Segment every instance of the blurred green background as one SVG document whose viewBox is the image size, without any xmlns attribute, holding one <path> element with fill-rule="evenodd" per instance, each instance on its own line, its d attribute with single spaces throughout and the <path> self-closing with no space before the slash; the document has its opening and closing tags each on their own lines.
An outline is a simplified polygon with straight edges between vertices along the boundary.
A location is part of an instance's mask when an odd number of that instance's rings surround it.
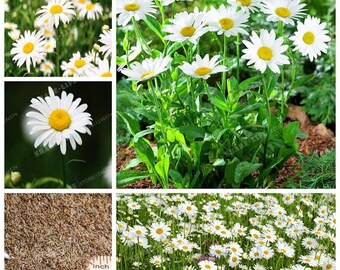
<svg viewBox="0 0 340 270">
<path fill-rule="evenodd" d="M 81 104 L 86 103 L 88 106 L 87 112 L 91 114 L 94 126 L 90 127 L 92 135 L 84 134 L 80 134 L 83 141 L 83 145 L 77 145 L 77 149 L 74 152 L 68 141 L 65 159 L 66 163 L 69 162 L 66 167 L 67 173 L 67 183 L 75 188 L 107 188 L 111 187 L 111 178 L 107 176 L 111 170 L 111 156 L 112 134 L 111 119 L 112 115 L 111 82 L 7 82 L 5 85 L 5 173 L 9 173 L 16 170 L 22 174 L 21 186 L 24 187 L 27 183 L 43 177 L 62 178 L 61 154 L 59 146 L 51 149 L 40 146 L 36 149 L 34 147 L 34 138 L 29 135 L 29 130 L 26 124 L 27 119 L 25 115 L 29 109 L 30 99 L 48 94 L 48 86 L 51 86 L 55 91 L 59 91 L 58 95 L 60 96 L 62 91 L 74 94 L 74 100 L 79 97 L 82 99 Z M 6 181 L 6 187 L 13 186 Z M 41 187 L 55 187 L 50 184 Z M 75 159 L 80 161 L 70 161 Z"/>
</svg>

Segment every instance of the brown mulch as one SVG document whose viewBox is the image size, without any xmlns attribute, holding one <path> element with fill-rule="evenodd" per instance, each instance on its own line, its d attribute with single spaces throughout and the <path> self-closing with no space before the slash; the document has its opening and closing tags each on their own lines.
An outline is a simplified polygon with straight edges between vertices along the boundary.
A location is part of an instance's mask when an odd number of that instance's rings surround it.
<svg viewBox="0 0 340 270">
<path fill-rule="evenodd" d="M 331 131 L 321 124 L 317 125 L 312 124 L 307 115 L 303 112 L 302 107 L 291 104 L 289 104 L 290 110 L 288 116 L 288 120 L 299 121 L 301 125 L 301 130 L 307 134 L 307 138 L 298 139 L 299 148 L 299 152 L 305 155 L 311 155 L 314 151 L 321 155 L 332 149 L 335 149 L 335 137 L 332 131 Z M 296 164 L 297 154 L 288 160 L 280 171 L 279 175 L 276 179 L 276 186 L 277 188 L 301 170 Z M 133 148 L 128 148 L 128 144 L 123 144 L 117 147 L 117 169 L 118 171 L 122 170 L 128 161 L 136 157 L 136 155 Z M 139 189 L 157 189 L 162 187 L 158 184 L 155 186 L 153 185 L 150 179 L 145 179 L 126 186 L 126 188 Z M 137 167 L 137 171 L 142 168 Z"/>
<path fill-rule="evenodd" d="M 112 200 L 111 194 L 5 194 L 5 251 L 13 258 L 10 260 L 5 260 L 5 269 L 12 270 L 24 269 L 29 270 L 63 269 L 68 270 L 73 270 L 88 269 L 89 263 L 92 258 L 96 256 L 112 256 Z"/>
</svg>

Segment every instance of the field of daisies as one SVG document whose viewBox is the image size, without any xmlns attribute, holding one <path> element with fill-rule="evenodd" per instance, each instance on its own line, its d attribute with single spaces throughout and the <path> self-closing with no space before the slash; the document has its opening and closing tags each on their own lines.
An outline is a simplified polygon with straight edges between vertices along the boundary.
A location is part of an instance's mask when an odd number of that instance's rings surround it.
<svg viewBox="0 0 340 270">
<path fill-rule="evenodd" d="M 125 148 L 132 147 L 135 154 L 119 167 L 117 177 L 119 187 L 129 185 L 146 178 L 150 186 L 183 188 L 204 187 L 216 188 L 225 187 L 237 188 L 248 187 L 256 188 L 273 187 L 282 180 L 276 180 L 279 176 L 286 182 L 290 176 L 290 186 L 296 186 L 296 180 L 305 179 L 304 188 L 327 188 L 335 185 L 335 169 L 334 134 L 326 128 L 335 128 L 335 1 L 271 0 L 227 0 L 197 1 L 151 0 L 117 0 L 117 63 L 118 67 L 117 108 L 118 142 L 124 142 L 121 156 L 125 159 Z M 321 128 L 328 134 L 328 140 L 314 136 Z M 282 169 L 291 175 L 279 175 Z M 321 171 L 327 171 L 326 175 L 316 175 Z M 296 172 L 296 167 L 302 168 L 302 172 Z M 300 115 L 306 118 L 305 123 Z M 312 131 L 318 125 L 316 132 Z"/>
<path fill-rule="evenodd" d="M 62 0 L 9 1 L 5 1 L 5 76 L 28 76 L 39 77 L 43 76 L 86 77 L 112 77 L 111 59 L 113 34 L 111 21 L 112 17 L 112 0 L 76 0 L 72 1 Z"/>
<path fill-rule="evenodd" d="M 336 225 L 335 194 L 199 194 L 122 194 L 117 197 L 117 269 L 125 270 L 132 269 L 173 269 L 196 270 L 249 269 L 253 270 L 276 269 L 304 270 L 335 269 L 335 231 Z"/>
</svg>

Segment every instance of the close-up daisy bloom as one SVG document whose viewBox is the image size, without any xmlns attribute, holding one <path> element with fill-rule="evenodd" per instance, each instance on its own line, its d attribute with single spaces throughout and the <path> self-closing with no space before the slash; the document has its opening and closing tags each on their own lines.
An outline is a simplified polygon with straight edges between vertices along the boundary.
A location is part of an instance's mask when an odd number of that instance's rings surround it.
<svg viewBox="0 0 340 270">
<path fill-rule="evenodd" d="M 26 62 L 26 68 L 29 74 L 30 72 L 30 68 L 31 62 L 34 68 L 38 63 L 39 65 L 46 55 L 45 46 L 45 40 L 41 32 L 32 31 L 32 33 L 29 31 L 25 31 L 23 35 L 21 35 L 19 40 L 18 40 L 13 44 L 13 48 L 10 52 L 11 55 L 14 55 L 13 60 L 15 62 L 17 62 L 17 66 L 21 67 Z"/>
<path fill-rule="evenodd" d="M 173 19 L 168 19 L 171 24 L 167 24 L 163 27 L 163 31 L 169 33 L 169 34 L 164 37 L 165 40 L 169 40 L 175 42 L 183 42 L 189 40 L 192 44 L 196 44 L 198 39 L 203 35 L 210 29 L 206 27 L 205 13 L 199 12 L 194 12 L 190 13 L 186 12 L 177 13 Z"/>
<path fill-rule="evenodd" d="M 191 63 L 191 64 L 187 62 L 184 62 L 182 66 L 178 67 L 186 74 L 192 77 L 197 78 L 207 79 L 212 75 L 218 73 L 224 72 L 228 70 L 226 66 L 220 65 L 219 55 L 216 55 L 209 59 L 209 55 L 207 54 L 202 59 L 200 55 L 196 55 L 196 60 Z"/>
<path fill-rule="evenodd" d="M 301 3 L 301 0 L 277 0 L 273 1 L 269 0 L 263 0 L 262 8 L 262 12 L 268 15 L 267 20 L 267 21 L 272 22 L 282 21 L 283 23 L 293 25 L 295 24 L 294 21 L 299 19 L 306 13 L 304 13 L 306 4 Z"/>
<path fill-rule="evenodd" d="M 47 3 L 47 5 L 42 6 L 40 10 L 36 12 L 38 13 L 36 14 L 40 16 L 37 18 L 37 23 L 41 25 L 44 21 L 48 20 L 50 26 L 54 26 L 54 27 L 58 28 L 60 21 L 64 24 L 69 23 L 69 22 L 76 14 L 74 9 L 73 2 L 65 0 L 52 0 Z"/>
<path fill-rule="evenodd" d="M 50 87 L 48 88 L 49 96 L 44 98 L 40 97 L 34 98 L 31 101 L 30 107 L 35 110 L 27 112 L 26 116 L 28 117 L 27 125 L 31 127 L 30 135 L 35 134 L 38 136 L 34 144 L 35 149 L 42 144 L 51 148 L 52 148 L 56 145 L 60 146 L 60 150 L 63 155 L 66 155 L 67 141 L 69 141 L 73 150 L 75 150 L 77 145 L 81 145 L 82 141 L 80 134 L 92 134 L 89 128 L 92 124 L 92 119 L 89 113 L 85 112 L 88 106 L 85 104 L 80 105 L 81 99 L 79 98 L 75 100 L 73 94 L 67 94 L 64 90 L 61 94 L 61 98 L 55 95 L 53 89 Z"/>
<path fill-rule="evenodd" d="M 209 25 L 211 31 L 217 31 L 218 36 L 219 35 L 223 34 L 228 37 L 233 36 L 237 36 L 239 33 L 247 35 L 249 33 L 242 28 L 247 27 L 246 22 L 248 22 L 249 14 L 244 12 L 241 10 L 237 10 L 237 8 L 232 6 L 228 7 L 222 5 L 217 9 L 211 6 L 211 10 L 207 13 L 206 19 Z"/>
<path fill-rule="evenodd" d="M 85 18 L 89 20 L 95 20 L 99 18 L 102 15 L 103 11 L 103 7 L 98 3 L 93 3 L 90 1 L 84 5 L 79 8 L 79 17 L 81 18 Z"/>
<path fill-rule="evenodd" d="M 311 62 L 315 60 L 319 56 L 323 53 L 327 53 L 328 45 L 331 39 L 328 35 L 328 31 L 326 28 L 326 23 L 321 23 L 320 19 L 308 15 L 303 24 L 302 22 L 297 22 L 297 31 L 288 39 L 292 40 L 295 47 L 293 50 L 294 51 L 298 50 L 303 56 L 308 56 Z"/>
<path fill-rule="evenodd" d="M 129 80 L 140 81 L 145 81 L 155 77 L 169 68 L 169 65 L 172 60 L 170 57 L 166 56 L 165 58 L 161 57 L 153 59 L 152 58 L 144 59 L 141 63 L 137 62 L 133 62 L 130 66 L 130 68 L 125 68 L 120 71 L 129 78 L 127 79 Z"/>
<path fill-rule="evenodd" d="M 119 14 L 118 21 L 117 21 L 119 26 L 126 26 L 132 19 L 133 18 L 137 21 L 146 19 L 146 15 L 152 16 L 157 12 L 156 7 L 157 7 L 152 0 L 117 0 L 116 3 L 116 13 Z"/>
<path fill-rule="evenodd" d="M 243 11 L 248 13 L 252 12 L 256 12 L 261 8 L 261 4 L 262 0 L 227 0 L 228 3 L 233 6 L 237 8 L 238 7 L 242 9 Z"/>
<path fill-rule="evenodd" d="M 254 30 L 250 38 L 251 42 L 246 40 L 242 41 L 247 48 L 242 50 L 244 54 L 241 58 L 248 60 L 247 65 L 254 65 L 256 69 L 264 73 L 268 67 L 275 73 L 280 73 L 279 65 L 285 65 L 290 63 L 289 59 L 286 55 L 282 54 L 288 49 L 288 45 L 283 45 L 284 41 L 282 37 L 276 39 L 276 35 L 274 30 L 269 32 L 266 30 L 260 30 L 260 37 Z"/>
</svg>

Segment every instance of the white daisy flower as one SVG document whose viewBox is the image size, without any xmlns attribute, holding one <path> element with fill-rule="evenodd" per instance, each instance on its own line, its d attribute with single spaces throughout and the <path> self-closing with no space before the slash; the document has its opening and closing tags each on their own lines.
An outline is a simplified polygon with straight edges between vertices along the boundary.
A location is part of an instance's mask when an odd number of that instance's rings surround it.
<svg viewBox="0 0 340 270">
<path fill-rule="evenodd" d="M 322 52 L 327 53 L 328 46 L 327 43 L 331 40 L 328 35 L 328 30 L 326 30 L 326 23 L 320 23 L 320 19 L 313 17 L 308 15 L 304 22 L 305 23 L 298 22 L 297 27 L 297 31 L 293 34 L 295 35 L 290 38 L 295 46 L 294 51 L 299 50 L 303 56 L 309 55 L 310 61 L 314 61 L 317 57 L 321 55 Z"/>
<path fill-rule="evenodd" d="M 14 62 L 17 62 L 17 66 L 21 67 L 26 62 L 26 67 L 28 72 L 30 72 L 30 66 L 32 62 L 34 68 L 38 63 L 39 65 L 46 55 L 44 44 L 45 46 L 45 42 L 44 38 L 40 32 L 33 31 L 32 33 L 29 31 L 25 31 L 23 36 L 21 35 L 19 40 L 13 44 L 13 48 L 10 52 L 11 55 L 16 55 L 12 58 Z"/>
<path fill-rule="evenodd" d="M 171 34 L 164 37 L 165 40 L 169 40 L 175 42 L 183 42 L 187 40 L 196 45 L 198 39 L 203 35 L 210 29 L 206 27 L 205 15 L 203 12 L 199 12 L 197 10 L 192 13 L 182 12 L 175 15 L 174 19 L 169 19 L 171 24 L 166 25 L 163 27 L 163 31 Z"/>
<path fill-rule="evenodd" d="M 128 80 L 144 81 L 157 76 L 159 74 L 165 71 L 169 68 L 169 65 L 172 60 L 169 56 L 164 57 L 166 58 L 161 57 L 154 59 L 150 58 L 146 59 L 143 60 L 142 63 L 137 62 L 133 62 L 130 66 L 130 69 L 126 68 L 122 69 L 121 72 L 128 77 L 129 77 Z"/>
<path fill-rule="evenodd" d="M 259 8 L 261 8 L 261 4 L 262 0 L 227 0 L 227 2 L 231 5 L 235 7 L 240 7 L 243 11 L 248 13 L 250 12 L 254 12 L 258 11 Z"/>
<path fill-rule="evenodd" d="M 272 71 L 276 73 L 280 73 L 279 65 L 290 64 L 289 60 L 287 56 L 282 54 L 288 49 L 288 45 L 282 45 L 284 41 L 282 37 L 276 39 L 275 31 L 268 32 L 267 30 L 260 30 L 260 35 L 259 37 L 254 30 L 250 38 L 251 42 L 245 40 L 243 42 L 247 48 L 243 50 L 244 55 L 241 57 L 244 59 L 249 60 L 247 64 L 250 65 L 255 64 L 255 68 L 263 73 L 264 73 L 268 66 Z"/>
<path fill-rule="evenodd" d="M 329 259 L 327 261 L 326 259 L 323 263 L 322 268 L 324 270 L 335 270 L 336 268 L 336 261 L 334 260 Z"/>
<path fill-rule="evenodd" d="M 56 48 L 56 40 L 53 38 L 48 38 L 50 39 L 46 39 L 45 45 L 45 49 L 47 53 L 53 53 L 55 48 Z"/>
<path fill-rule="evenodd" d="M 69 62 L 65 65 L 65 62 L 62 63 L 61 69 L 65 71 L 65 72 L 70 71 L 74 74 L 72 76 L 78 77 L 82 77 L 93 69 L 92 58 L 93 57 L 88 56 L 82 57 L 79 51 L 77 53 L 73 53 L 73 55 Z"/>
<path fill-rule="evenodd" d="M 126 26 L 131 20 L 134 17 L 136 21 L 143 20 L 146 18 L 146 15 L 153 16 L 152 13 L 156 13 L 157 12 L 156 7 L 157 7 L 152 0 L 117 0 L 116 3 L 116 13 L 119 14 L 118 21 L 118 25 L 121 26 Z"/>
<path fill-rule="evenodd" d="M 78 133 L 84 134 L 87 133 L 91 136 L 91 132 L 88 126 L 92 125 L 91 115 L 85 111 L 87 108 L 87 104 L 83 104 L 79 106 L 81 99 L 79 98 L 73 101 L 73 94 L 66 94 L 65 90 L 61 93 L 61 97 L 55 96 L 53 89 L 49 86 L 49 96 L 44 98 L 40 97 L 32 98 L 30 107 L 35 110 L 27 113 L 26 116 L 30 119 L 27 123 L 27 125 L 32 127 L 30 135 L 37 133 L 38 136 L 34 144 L 35 149 L 41 144 L 50 148 L 52 148 L 56 145 L 60 146 L 61 154 L 66 155 L 66 143 L 68 139 L 74 151 L 77 144 L 82 145 L 82 139 Z"/>
<path fill-rule="evenodd" d="M 228 262 L 229 266 L 233 268 L 237 266 L 238 266 L 239 262 L 240 264 L 240 259 L 239 257 L 235 255 L 231 255 L 228 260 Z"/>
<path fill-rule="evenodd" d="M 40 66 L 40 71 L 43 72 L 44 77 L 45 76 L 49 76 L 51 75 L 53 71 L 55 66 L 51 61 L 45 60 Z"/>
<path fill-rule="evenodd" d="M 162 262 L 162 257 L 158 255 L 155 255 L 157 256 L 153 256 L 150 260 L 150 263 L 154 265 L 159 268 L 160 266 L 161 268 Z"/>
<path fill-rule="evenodd" d="M 304 15 L 303 11 L 304 11 L 305 4 L 301 4 L 301 0 L 274 0 L 276 1 L 268 0 L 263 0 L 262 8 L 262 12 L 269 15 L 267 18 L 267 21 L 271 21 L 275 22 L 280 21 L 284 22 L 285 24 L 289 24 L 294 25 L 294 20 L 298 20 L 300 18 Z"/>
<path fill-rule="evenodd" d="M 87 72 L 87 76 L 89 77 L 93 76 L 98 77 L 112 77 L 113 71 L 112 65 L 110 68 L 110 63 L 108 59 L 104 59 L 104 60 L 99 59 L 96 61 L 98 66 L 96 67 L 94 67 Z"/>
<path fill-rule="evenodd" d="M 216 265 L 213 261 L 205 260 L 203 261 L 202 261 L 198 263 L 200 270 L 208 270 L 206 269 L 213 270 L 217 270 L 217 266 Z"/>
<path fill-rule="evenodd" d="M 163 6 L 167 6 L 175 2 L 176 1 L 184 1 L 182 0 L 160 0 L 160 2 L 162 5 Z M 194 0 L 186 0 L 187 2 L 192 1 Z"/>
<path fill-rule="evenodd" d="M 64 24 L 69 22 L 73 16 L 77 15 L 76 14 L 74 10 L 74 7 L 72 2 L 65 0 L 52 0 L 47 3 L 47 5 L 41 7 L 41 9 L 35 14 L 40 14 L 38 18 L 37 19 L 37 23 L 38 25 L 42 25 L 46 20 L 48 20 L 48 24 L 57 28 L 59 25 L 60 20 Z"/>
<path fill-rule="evenodd" d="M 156 241 L 164 241 L 169 235 L 170 237 L 170 227 L 165 224 L 166 223 L 161 222 L 159 223 L 152 223 L 149 229 L 150 234 L 151 238 L 155 240 Z"/>
<path fill-rule="evenodd" d="M 103 44 L 99 49 L 100 52 L 103 53 L 105 58 L 110 57 L 112 53 L 112 49 L 113 37 L 112 29 L 108 30 L 104 30 L 102 34 L 100 34 L 100 37 L 99 42 Z"/>
<path fill-rule="evenodd" d="M 91 1 L 87 1 L 85 5 L 81 6 L 81 7 L 79 10 L 79 17 L 81 18 L 85 18 L 85 17 L 89 20 L 96 20 L 102 15 L 103 11 L 103 10 L 102 6 L 98 3 L 92 3 Z"/>
<path fill-rule="evenodd" d="M 212 6 L 210 10 L 207 15 L 207 21 L 209 25 L 211 31 L 217 31 L 218 35 L 224 34 L 228 37 L 233 36 L 237 36 L 238 32 L 246 35 L 249 34 L 243 28 L 247 26 L 245 23 L 249 20 L 249 14 L 244 12 L 241 10 L 237 11 L 237 8 L 232 6 L 228 7 L 222 5 L 217 9 Z"/>
<path fill-rule="evenodd" d="M 18 28 L 18 25 L 14 23 L 5 22 L 4 24 L 4 28 L 9 30 L 13 30 Z"/>
<path fill-rule="evenodd" d="M 202 59 L 200 55 L 196 55 L 196 60 L 190 64 L 188 62 L 184 62 L 182 66 L 178 66 L 183 72 L 192 77 L 198 78 L 207 79 L 213 74 L 214 74 L 227 71 L 227 67 L 226 67 L 222 65 L 218 65 L 220 61 L 218 61 L 219 59 L 219 55 L 215 55 L 210 60 L 208 54 L 203 57 Z"/>
</svg>

